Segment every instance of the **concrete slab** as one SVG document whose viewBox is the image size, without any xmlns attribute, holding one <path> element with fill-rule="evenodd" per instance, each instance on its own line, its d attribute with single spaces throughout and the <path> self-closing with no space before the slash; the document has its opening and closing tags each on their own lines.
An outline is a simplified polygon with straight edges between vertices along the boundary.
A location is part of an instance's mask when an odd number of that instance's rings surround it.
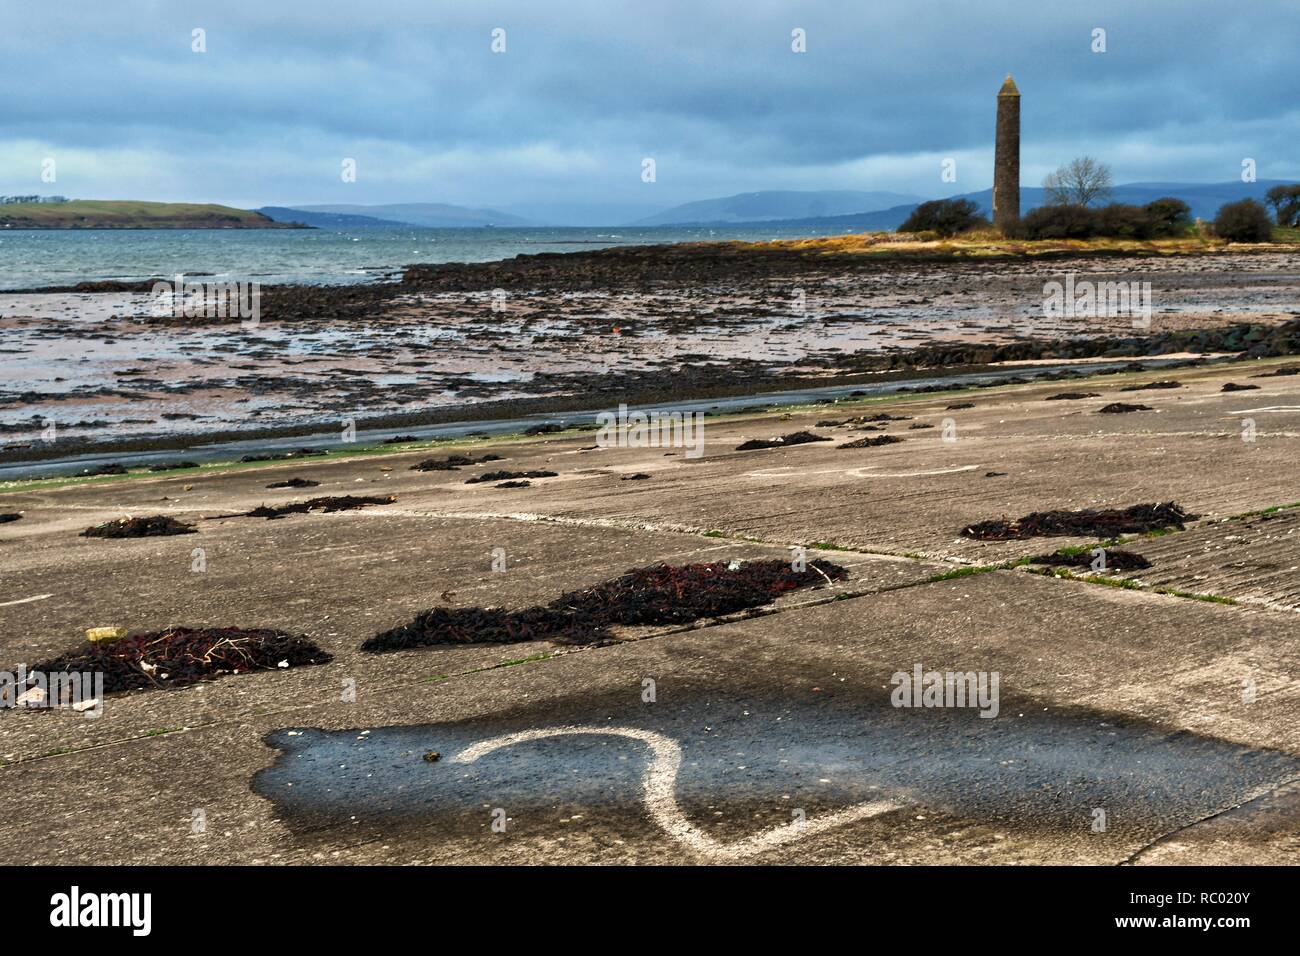
<svg viewBox="0 0 1300 956">
<path fill-rule="evenodd" d="M 52 848 L 49 861 L 722 862 L 1010 863 L 1128 861 L 1233 807 L 1266 797 L 1300 775 L 1300 715 L 1291 617 L 1002 571 L 871 595 L 407 688 L 363 687 L 357 701 L 264 715 L 7 766 L 0 798 L 7 862 L 30 858 L 34 844 Z M 999 714 L 986 720 L 971 708 L 894 708 L 890 676 L 919 663 L 927 669 L 1000 673 Z M 1246 824 L 1230 839 L 1235 851 L 1274 855 L 1295 836 L 1295 816 L 1289 813 L 1260 831 Z M 1219 851 L 1182 836 L 1184 860 L 1213 859 Z M 1259 690 L 1247 704 L 1239 686 L 1244 673 Z M 191 832 L 201 810 L 205 833 Z"/>
<path fill-rule="evenodd" d="M 1220 595 L 1249 604 L 1294 612 L 1300 610 L 1300 509 L 1288 509 L 1259 515 L 1203 522 L 1184 532 L 1137 542 L 1127 549 L 1138 552 L 1152 562 L 1152 568 L 1114 575 L 1135 580 L 1152 587 L 1172 587 L 1195 593 Z"/>
<path fill-rule="evenodd" d="M 430 517 L 397 504 L 363 511 L 268 520 L 245 518 L 202 523 L 200 534 L 129 540 L 80 539 L 56 523 L 16 560 L 4 577 L 10 593 L 50 597 L 0 609 L 5 622 L 0 649 L 7 666 L 32 665 L 84 644 L 84 629 L 93 626 L 125 626 L 139 632 L 173 625 L 271 627 L 308 635 L 336 658 L 332 665 L 235 677 L 175 691 L 111 697 L 101 718 L 50 719 L 48 714 L 10 714 L 0 725 L 0 758 L 11 761 L 67 748 L 81 748 L 178 727 L 198 727 L 256 713 L 336 700 L 356 682 L 406 686 L 533 656 L 574 650 L 551 643 L 432 647 L 414 671 L 389 656 L 361 653 L 360 644 L 375 633 L 406 623 L 427 607 L 531 606 L 648 564 L 792 558 L 785 548 L 685 534 L 579 526 L 537 521 Z M 848 568 L 849 580 L 782 596 L 775 609 L 921 582 L 944 570 L 939 563 L 851 553 L 814 552 Z M 623 629 L 623 638 L 646 636 L 679 626 Z M 506 571 L 493 571 L 493 550 L 503 548 Z M 194 548 L 202 547 L 206 571 L 194 572 Z"/>
<path fill-rule="evenodd" d="M 1292 786 L 1300 737 L 1294 615 L 1300 582 L 1291 556 L 1296 511 L 1228 521 L 1228 517 L 1297 501 L 1293 463 L 1300 434 L 1300 377 L 1253 380 L 1254 366 L 1176 370 L 709 420 L 704 458 L 664 448 L 593 448 L 591 435 L 474 445 L 509 458 L 487 467 L 559 472 L 520 490 L 465 483 L 476 471 L 413 473 L 409 465 L 446 449 L 31 490 L 0 497 L 22 520 L 0 526 L 0 652 L 5 662 L 31 662 L 65 651 L 92 625 L 244 624 L 306 632 L 336 657 L 330 665 L 234 677 L 187 689 L 112 697 L 98 720 L 61 712 L 0 712 L 0 826 L 6 862 L 450 862 L 1163 862 L 1286 862 L 1300 827 Z M 624 633 L 649 639 L 577 652 L 542 643 L 361 654 L 360 641 L 431 606 L 527 606 L 649 563 L 788 556 L 791 544 L 846 549 L 812 553 L 851 567 L 848 583 L 786 596 L 761 617 Z M 1238 597 L 1236 607 L 1001 570 L 936 581 L 936 577 L 1089 539 L 978 543 L 957 534 L 969 522 L 1048 508 L 1106 507 L 1172 499 L 1204 517 L 1185 531 L 1134 545 L 1154 562 L 1141 584 Z M 920 663 L 926 669 L 1000 673 L 1000 716 L 986 720 L 968 709 L 893 709 L 890 676 Z M 844 439 L 872 434 L 817 422 L 883 411 L 911 417 L 884 426 L 903 443 L 853 451 L 823 443 L 735 453 L 740 440 L 808 429 Z M 344 493 L 397 495 L 392 506 L 273 520 L 219 517 L 266 503 Z M 80 539 L 83 527 L 125 514 L 162 513 L 197 522 L 199 534 L 123 542 Z M 265 484 L 294 474 L 320 481 L 319 488 L 272 492 Z M 1112 400 L 1139 401 L 1155 410 L 1119 416 L 1095 414 Z M 1153 378 L 1177 378 L 1181 389 L 1121 392 Z M 1103 393 L 1077 403 L 1045 400 L 1066 389 Z M 1259 391 L 1221 393 L 1224 381 L 1260 383 Z M 506 549 L 508 572 L 490 570 L 496 547 Z M 656 800 L 647 801 L 644 774 L 655 766 Z M 664 784 L 676 747 L 682 756 L 672 788 Z M 491 829 L 496 808 L 509 818 L 504 835 Z M 942 441 L 945 417 L 954 419 L 957 441 Z M 192 571 L 197 546 L 208 570 Z"/>
</svg>

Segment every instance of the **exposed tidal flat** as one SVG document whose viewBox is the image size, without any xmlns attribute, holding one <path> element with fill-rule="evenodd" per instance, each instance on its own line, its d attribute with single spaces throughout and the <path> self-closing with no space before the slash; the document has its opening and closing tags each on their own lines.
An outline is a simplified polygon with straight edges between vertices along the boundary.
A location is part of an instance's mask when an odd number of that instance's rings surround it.
<svg viewBox="0 0 1300 956">
<path fill-rule="evenodd" d="M 662 402 L 970 372 L 1016 362 L 1187 355 L 1271 357 L 1300 349 L 1300 252 L 1285 246 L 1260 250 L 1123 248 L 1042 250 L 1043 254 L 956 255 L 932 245 L 917 252 L 896 241 L 865 254 L 830 239 L 783 243 L 710 243 L 655 245 L 409 266 L 376 283 L 263 285 L 257 323 L 159 313 L 149 280 L 72 282 L 59 291 L 0 292 L 0 441 L 9 460 L 58 458 L 96 446 L 176 447 L 217 437 L 312 433 L 355 422 L 359 427 L 500 419 L 555 410 L 596 409 L 624 402 Z M 1073 283 L 1124 283 L 1148 290 L 1145 316 L 1073 314 L 1045 307 L 1045 290 L 1065 279 Z"/>
</svg>

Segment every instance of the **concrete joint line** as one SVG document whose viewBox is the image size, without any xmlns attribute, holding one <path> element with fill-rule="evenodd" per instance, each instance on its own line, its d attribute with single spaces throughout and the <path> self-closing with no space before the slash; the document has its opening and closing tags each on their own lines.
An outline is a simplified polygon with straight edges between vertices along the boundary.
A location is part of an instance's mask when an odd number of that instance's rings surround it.
<svg viewBox="0 0 1300 956">
<path fill-rule="evenodd" d="M 1193 821 L 1152 839 L 1127 857 L 1119 862 L 1118 866 L 1131 866 L 1136 864 L 1140 857 L 1150 850 L 1174 838 L 1179 834 L 1264 798 L 1282 788 L 1300 780 L 1300 774 L 1296 774 L 1275 783 L 1261 785 L 1254 789 L 1242 800 L 1232 805 L 1207 814 Z"/>
</svg>

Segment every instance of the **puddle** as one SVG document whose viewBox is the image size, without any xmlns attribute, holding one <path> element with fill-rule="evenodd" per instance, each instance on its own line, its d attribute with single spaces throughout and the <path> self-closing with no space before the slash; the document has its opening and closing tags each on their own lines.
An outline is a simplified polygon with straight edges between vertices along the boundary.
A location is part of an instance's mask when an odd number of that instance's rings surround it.
<svg viewBox="0 0 1300 956">
<path fill-rule="evenodd" d="M 1039 703 L 1003 701 L 1001 716 L 982 720 L 974 710 L 891 708 L 884 689 L 877 697 L 764 691 L 760 696 L 678 685 L 669 701 L 643 706 L 633 692 L 602 700 L 553 699 L 507 717 L 447 723 L 333 731 L 292 727 L 270 733 L 265 741 L 280 751 L 272 765 L 255 776 L 252 786 L 296 833 L 346 826 L 389 836 L 414 828 L 423 837 L 486 839 L 492 808 L 504 808 L 514 831 L 534 836 L 612 827 L 616 835 L 676 841 L 695 852 L 748 855 L 747 840 L 777 840 L 796 810 L 832 826 L 858 817 L 930 808 L 1005 829 L 1072 831 L 1101 840 L 1146 841 L 1239 802 L 1256 789 L 1300 770 L 1300 762 L 1284 754 L 1250 749 L 1218 739 L 1165 730 L 1098 711 L 1046 712 Z M 1107 810 L 1108 833 L 1092 834 L 1093 809 Z M 706 842 L 692 844 L 682 825 Z"/>
</svg>

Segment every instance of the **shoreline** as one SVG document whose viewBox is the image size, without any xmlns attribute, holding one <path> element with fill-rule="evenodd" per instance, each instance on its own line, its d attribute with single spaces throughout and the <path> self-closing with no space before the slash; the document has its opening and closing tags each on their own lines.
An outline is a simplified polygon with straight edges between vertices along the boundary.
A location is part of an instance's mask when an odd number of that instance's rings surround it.
<svg viewBox="0 0 1300 956">
<path fill-rule="evenodd" d="M 1286 242 L 1239 244 L 1210 239 L 1124 240 L 1120 239 L 965 242 L 959 239 L 924 240 L 894 231 L 758 241 L 728 240 L 600 244 L 600 248 L 557 252 L 520 253 L 512 257 L 483 261 L 412 262 L 392 269 L 395 280 L 336 283 L 283 283 L 262 285 L 263 294 L 342 289 L 383 293 L 436 289 L 462 291 L 485 288 L 492 283 L 543 288 L 548 281 L 565 280 L 572 289 L 643 280 L 671 280 L 712 273 L 724 278 L 769 277 L 830 269 L 865 269 L 914 264 L 983 264 L 999 266 L 1015 262 L 1108 262 L 1121 259 L 1247 258 L 1271 254 L 1300 254 L 1300 243 Z M 61 284 L 3 289 L 5 295 L 102 292 L 148 293 L 155 282 L 174 279 L 175 271 L 133 281 L 93 279 Z M 278 223 L 269 226 L 175 227 L 213 229 L 317 229 L 306 226 Z M 84 231 L 92 227 L 24 227 L 26 231 Z M 185 276 L 200 277 L 213 273 L 199 268 L 181 271 Z M 104 227 L 105 231 L 167 228 L 146 226 Z"/>
<path fill-rule="evenodd" d="M 450 447 L 467 442 L 539 439 L 553 433 L 571 433 L 594 430 L 596 416 L 619 405 L 593 405 L 575 395 L 572 403 L 517 410 L 513 415 L 492 417 L 488 402 L 473 408 L 484 415 L 439 416 L 437 420 L 383 419 L 357 421 L 354 442 L 341 442 L 338 431 L 308 426 L 283 430 L 269 429 L 254 435 L 235 432 L 214 433 L 186 443 L 178 443 L 175 436 L 161 436 L 151 441 L 98 443 L 81 446 L 57 456 L 14 457 L 0 465 L 0 494 L 23 489 L 30 482 L 95 479 L 107 476 L 82 473 L 87 466 L 114 465 L 136 470 L 184 456 L 202 466 L 231 465 L 239 455 L 295 452 L 304 463 L 323 459 L 301 453 L 309 449 L 327 457 L 379 454 L 422 447 Z M 1127 381 L 1131 376 L 1154 371 L 1232 366 L 1249 362 L 1263 368 L 1286 366 L 1289 358 L 1249 359 L 1227 355 L 1199 356 L 1180 354 L 1139 359 L 1102 358 L 1036 362 L 1005 362 L 969 368 L 909 370 L 886 379 L 855 376 L 855 380 L 761 392 L 737 391 L 675 400 L 623 397 L 620 402 L 642 412 L 698 412 L 706 416 L 731 419 L 825 407 L 866 405 L 979 394 L 983 390 L 1048 384 L 1052 382 L 1088 384 L 1096 380 Z M 176 469 L 149 475 L 186 474 L 192 469 Z M 543 426 L 543 430 L 529 433 L 531 426 Z M 411 441 L 390 442 L 399 435 Z"/>
<path fill-rule="evenodd" d="M 999 363 L 1155 360 L 1177 354 L 1255 357 L 1300 354 L 1300 251 L 1074 258 L 1079 276 L 1151 285 L 1150 325 L 1136 329 L 1129 317 L 1065 317 L 1046 314 L 1042 291 L 1063 274 L 1055 259 L 921 261 L 806 252 L 781 242 L 774 252 L 739 243 L 620 247 L 572 253 L 543 253 L 484 263 L 407 268 L 400 283 L 266 287 L 258 325 L 153 315 L 138 283 L 80 283 L 77 293 L 6 293 L 0 300 L 7 346 L 0 358 L 0 451 L 7 462 L 36 462 L 80 456 L 184 449 L 214 443 L 275 441 L 324 433 L 350 419 L 362 431 L 497 423 L 616 407 L 745 398 L 778 392 L 956 378 L 999 368 Z M 43 424 L 58 425 L 57 455 L 42 437 Z"/>
</svg>

